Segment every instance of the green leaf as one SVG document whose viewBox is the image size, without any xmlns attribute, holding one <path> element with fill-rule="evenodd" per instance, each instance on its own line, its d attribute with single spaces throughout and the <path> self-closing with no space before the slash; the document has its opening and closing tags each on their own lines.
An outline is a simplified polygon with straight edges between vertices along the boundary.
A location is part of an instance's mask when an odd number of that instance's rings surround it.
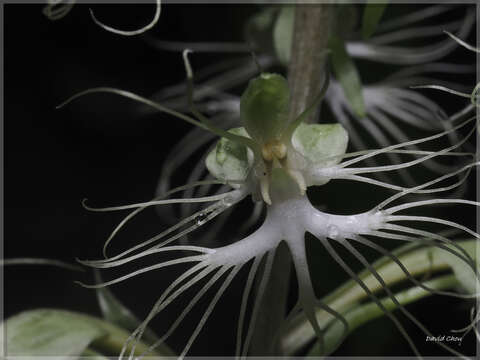
<svg viewBox="0 0 480 360">
<path fill-rule="evenodd" d="M 365 40 L 369 38 L 375 31 L 379 23 L 388 4 L 388 0 L 383 3 L 379 3 L 375 1 L 369 0 L 365 6 L 363 14 L 362 29 L 362 35 Z"/>
<path fill-rule="evenodd" d="M 477 277 L 472 268 L 461 259 L 449 252 L 441 249 L 435 249 L 435 255 L 439 257 L 451 267 L 461 288 L 468 293 L 473 294 L 478 293 L 480 288 L 480 284 Z M 470 256 L 475 261 L 477 268 L 477 270 L 480 274 L 480 267 L 478 261 L 480 257 L 480 247 L 478 241 L 474 240 L 472 241 L 467 241 L 457 242 L 457 245 L 461 246 Z M 458 251 L 454 246 L 448 245 L 453 250 Z"/>
<path fill-rule="evenodd" d="M 290 59 L 292 45 L 293 31 L 295 12 L 293 6 L 285 6 L 281 8 L 281 9 L 275 23 L 273 31 L 273 37 L 275 52 L 278 58 L 282 64 L 287 65 Z"/>
<path fill-rule="evenodd" d="M 46 309 L 26 311 L 10 318 L 6 322 L 2 323 L 1 328 L 6 330 L 6 348 L 8 355 L 29 356 L 61 356 L 57 359 L 65 359 L 78 356 L 84 352 L 90 343 L 106 335 L 106 330 L 83 316 L 70 312 L 58 310 Z"/>
<path fill-rule="evenodd" d="M 109 360 L 109 358 L 89 348 L 86 348 L 81 355 L 83 357 L 88 357 L 88 360 Z"/>
<path fill-rule="evenodd" d="M 355 114 L 360 118 L 364 118 L 366 115 L 366 111 L 364 102 L 362 84 L 356 67 L 353 61 L 347 52 L 345 46 L 344 41 L 340 38 L 336 36 L 332 36 L 329 40 L 329 47 L 331 51 L 331 58 L 335 75 L 337 79 L 340 83 L 347 99 Z"/>
<path fill-rule="evenodd" d="M 97 298 L 103 317 L 105 320 L 131 332 L 135 330 L 141 322 L 131 311 L 118 300 L 108 287 L 105 287 L 96 289 Z M 143 335 L 143 338 L 146 343 L 152 344 L 158 340 L 158 338 L 152 330 L 147 328 Z M 171 351 L 163 344 L 157 348 L 162 353 L 171 353 Z M 95 272 L 95 281 L 97 284 L 103 282 L 97 269 Z"/>
<path fill-rule="evenodd" d="M 98 318 L 84 314 L 56 309 L 38 309 L 23 312 L 8 319 L 0 325 L 0 333 L 6 333 L 6 338 L 0 338 L 0 353 L 7 351 L 7 355 L 14 355 L 30 357 L 39 356 L 55 356 L 55 360 L 76 359 L 81 355 L 94 355 L 101 359 L 103 354 L 119 354 L 130 335 L 129 332 L 115 325 Z M 158 348 L 150 352 L 150 356 L 157 356 L 159 360 L 175 355 L 166 348 Z M 135 347 L 135 355 L 140 355 L 149 349 L 148 345 L 140 341 Z M 127 346 L 127 352 L 131 350 L 131 346 Z"/>
</svg>

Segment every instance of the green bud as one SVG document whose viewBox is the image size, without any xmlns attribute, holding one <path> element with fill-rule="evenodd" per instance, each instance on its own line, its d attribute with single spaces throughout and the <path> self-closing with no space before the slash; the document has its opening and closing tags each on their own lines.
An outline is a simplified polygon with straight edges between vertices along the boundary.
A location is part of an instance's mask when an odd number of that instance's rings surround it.
<svg viewBox="0 0 480 360">
<path fill-rule="evenodd" d="M 241 97 L 240 110 L 241 121 L 251 138 L 262 145 L 274 139 L 279 139 L 288 122 L 289 90 L 287 81 L 282 75 L 267 73 L 263 73 L 258 77 L 251 80 L 247 88 Z"/>
</svg>

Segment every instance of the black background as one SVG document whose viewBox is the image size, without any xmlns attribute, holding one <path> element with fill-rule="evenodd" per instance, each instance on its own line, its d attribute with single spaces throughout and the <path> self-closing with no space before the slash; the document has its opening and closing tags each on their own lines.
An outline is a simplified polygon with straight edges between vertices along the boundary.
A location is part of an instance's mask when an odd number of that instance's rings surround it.
<svg viewBox="0 0 480 360">
<path fill-rule="evenodd" d="M 4 236 L 5 257 L 30 257 L 53 258 L 73 262 L 75 258 L 98 258 L 105 238 L 121 218 L 121 214 L 98 214 L 85 212 L 80 203 L 86 196 L 96 204 L 122 204 L 150 199 L 157 183 L 161 164 L 168 151 L 189 127 L 179 120 L 156 114 L 139 116 L 137 104 L 114 95 L 89 95 L 60 110 L 55 110 L 55 106 L 74 93 L 94 86 L 112 86 L 130 90 L 144 96 L 149 96 L 163 87 L 184 80 L 184 72 L 180 54 L 156 50 L 148 45 L 142 37 L 124 37 L 109 33 L 93 24 L 86 6 L 76 5 L 64 19 L 54 22 L 43 17 L 40 5 L 6 5 L 4 16 L 5 96 L 4 101 L 5 199 Z M 93 281 L 91 274 L 78 274 L 50 267 L 13 266 L 5 269 L 5 316 L 10 316 L 23 310 L 41 307 L 56 307 L 95 314 L 99 314 L 94 291 L 81 288 L 72 280 Z M 239 41 L 242 37 L 242 25 L 247 17 L 257 11 L 257 6 L 168 5 L 163 7 L 160 21 L 150 35 L 166 40 L 211 41 Z M 381 318 L 353 333 L 336 354 L 341 355 L 411 355 L 408 346 L 389 320 Z M 242 294 L 235 289 L 219 307 L 219 314 L 214 316 L 192 349 L 192 354 L 207 355 L 229 355 L 234 342 L 235 316 L 238 312 L 238 303 L 228 304 Z M 432 297 L 411 306 L 412 312 L 436 334 L 463 326 L 467 321 L 470 304 L 448 298 Z M 141 317 L 145 315 L 154 300 L 171 279 L 168 271 L 137 278 L 112 290 Z M 98 17 L 110 25 L 131 30 L 142 25 L 152 16 L 154 6 L 96 5 L 94 9 Z M 138 226 L 128 234 L 142 239 L 157 232 L 162 225 L 155 212 L 143 216 Z M 328 290 L 346 276 L 332 274 L 332 260 L 320 257 L 325 277 L 318 280 Z M 424 342 L 424 335 L 410 324 L 407 329 L 422 352 L 431 355 L 443 353 L 440 349 Z M 218 54 L 199 54 L 192 57 L 193 66 L 198 68 L 216 61 L 224 55 Z M 180 350 L 194 326 L 194 319 L 173 338 L 172 347 Z M 473 63 L 473 54 L 459 51 L 454 60 Z M 471 335 L 464 343 L 461 350 L 470 353 L 474 347 Z M 472 221 L 474 214 L 461 215 Z M 161 319 L 154 327 L 163 328 Z M 350 203 L 347 192 L 343 200 Z M 338 194 L 333 201 L 342 202 Z"/>
</svg>

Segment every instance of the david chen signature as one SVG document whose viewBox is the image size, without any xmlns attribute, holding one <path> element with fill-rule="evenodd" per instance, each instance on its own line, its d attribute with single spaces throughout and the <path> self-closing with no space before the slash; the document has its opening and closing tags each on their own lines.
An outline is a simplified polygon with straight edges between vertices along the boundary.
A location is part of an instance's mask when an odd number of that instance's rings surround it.
<svg viewBox="0 0 480 360">
<path fill-rule="evenodd" d="M 426 336 L 426 342 L 457 342 L 459 346 L 464 338 L 457 336 L 453 336 L 447 335 L 449 336 L 442 335 L 438 335 L 440 336 Z"/>
</svg>

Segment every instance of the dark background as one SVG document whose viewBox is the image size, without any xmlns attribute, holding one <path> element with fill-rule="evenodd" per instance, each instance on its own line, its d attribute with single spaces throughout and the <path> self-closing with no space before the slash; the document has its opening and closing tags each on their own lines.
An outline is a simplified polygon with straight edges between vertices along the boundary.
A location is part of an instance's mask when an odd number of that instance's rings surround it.
<svg viewBox="0 0 480 360">
<path fill-rule="evenodd" d="M 179 120 L 163 115 L 138 115 L 139 107 L 132 102 L 113 95 L 96 94 L 85 97 L 60 110 L 55 110 L 55 106 L 74 93 L 90 87 L 111 86 L 130 90 L 147 97 L 163 87 L 184 80 L 184 72 L 180 54 L 153 49 L 142 37 L 124 37 L 109 33 L 93 24 L 86 6 L 76 5 L 65 18 L 54 23 L 43 16 L 40 5 L 8 5 L 4 7 L 5 105 L 4 113 L 5 189 L 4 247 L 6 257 L 34 257 L 58 259 L 74 263 L 75 258 L 87 259 L 100 258 L 103 241 L 119 220 L 122 214 L 89 213 L 81 207 L 81 200 L 87 196 L 95 204 L 122 204 L 150 199 L 156 186 L 162 161 L 169 150 L 189 127 Z M 11 316 L 23 310 L 41 307 L 54 307 L 99 314 L 94 291 L 79 287 L 72 280 L 93 281 L 90 273 L 83 275 L 52 267 L 14 266 L 5 268 L 5 317 Z M 163 7 L 160 22 L 149 34 L 165 40 L 212 41 L 241 41 L 244 19 L 258 10 L 257 6 L 168 5 Z M 352 334 L 336 355 L 411 355 L 410 349 L 390 321 L 382 318 L 367 325 Z M 219 315 L 213 316 L 192 349 L 192 355 L 223 355 L 231 353 L 234 340 L 235 318 L 241 289 L 236 289 L 219 303 Z M 464 326 L 468 319 L 469 303 L 449 298 L 432 297 L 408 307 L 436 334 Z M 113 288 L 114 292 L 141 317 L 145 315 L 156 297 L 172 279 L 166 271 L 139 277 Z M 98 18 L 111 25 L 124 29 L 134 29 L 150 20 L 154 10 L 153 6 L 95 5 L 94 9 Z M 126 234 L 143 239 L 162 228 L 162 222 L 153 211 L 140 218 L 136 227 Z M 322 291 L 330 290 L 347 276 L 331 272 L 333 262 L 320 253 L 319 261 L 326 276 L 318 280 L 323 284 Z M 442 354 L 440 348 L 424 343 L 424 335 L 399 316 L 421 351 L 428 355 Z M 193 67 L 200 68 L 226 56 L 221 54 L 199 54 L 192 57 Z M 181 349 L 194 326 L 192 319 L 184 330 L 180 329 L 172 339 L 173 349 Z M 455 53 L 455 61 L 473 63 L 473 55 L 462 51 Z M 474 350 L 474 342 L 470 334 L 460 350 L 468 353 Z M 338 193 L 329 200 L 352 205 L 346 192 L 342 200 Z M 473 214 L 459 214 L 471 222 Z M 161 320 L 154 323 L 154 327 L 163 328 Z M 165 314 L 166 318 L 174 319 L 174 315 Z"/>
</svg>

